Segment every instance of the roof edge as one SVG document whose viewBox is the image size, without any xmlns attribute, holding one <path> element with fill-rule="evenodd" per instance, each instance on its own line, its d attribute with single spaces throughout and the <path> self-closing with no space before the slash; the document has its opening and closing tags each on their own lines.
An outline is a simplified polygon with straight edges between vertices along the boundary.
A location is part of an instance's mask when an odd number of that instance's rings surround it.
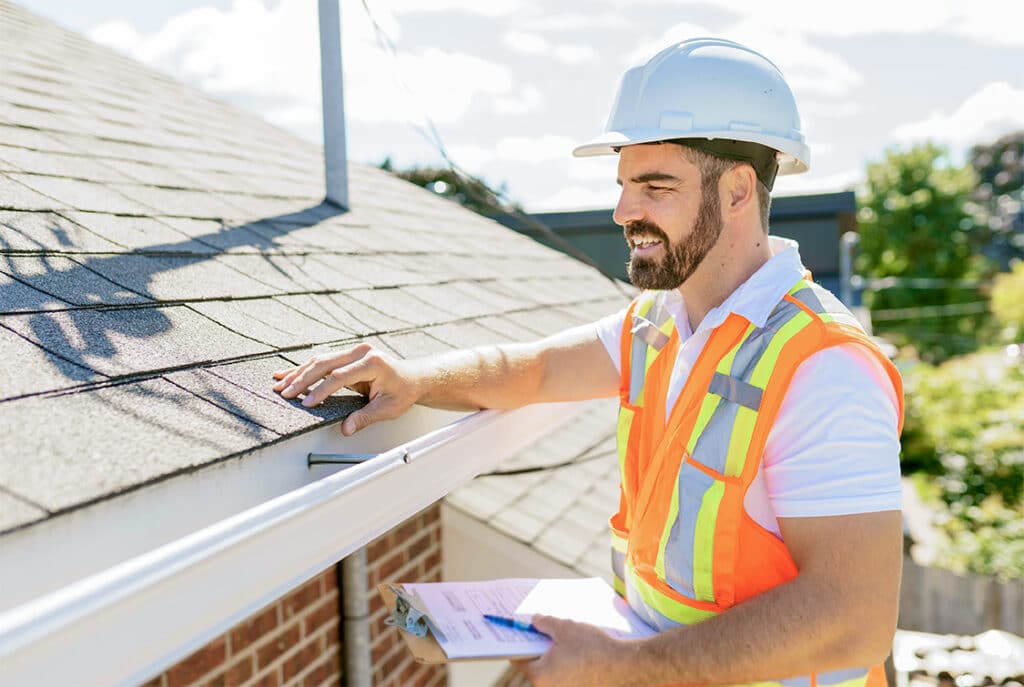
<svg viewBox="0 0 1024 687">
<path fill-rule="evenodd" d="M 291 589 L 444 496 L 449 490 L 496 465 L 572 417 L 581 408 L 578 403 L 539 404 L 512 411 L 482 411 L 401 445 L 363 463 L 324 477 L 80 580 L 0 614 L 0 657 L 7 676 L 17 683 L 133 685 L 148 679 Z M 85 659 L 70 664 L 57 658 L 70 652 Z M 195 497 L 181 500 L 180 510 L 196 507 Z M 145 629 L 155 625 L 163 628 L 158 639 Z M 190 612 L 196 606 L 204 608 L 202 615 Z M 118 538 L 107 533 L 103 540 Z"/>
</svg>

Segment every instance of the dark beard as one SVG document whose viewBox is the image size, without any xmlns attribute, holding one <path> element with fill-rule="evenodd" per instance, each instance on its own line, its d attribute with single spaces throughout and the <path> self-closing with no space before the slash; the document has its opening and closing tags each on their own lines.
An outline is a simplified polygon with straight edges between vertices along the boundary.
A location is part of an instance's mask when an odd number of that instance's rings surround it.
<svg viewBox="0 0 1024 687">
<path fill-rule="evenodd" d="M 661 261 L 638 257 L 632 252 L 627 267 L 630 282 L 641 289 L 668 290 L 677 288 L 691 276 L 717 241 L 722 229 L 720 206 L 717 192 L 704 192 L 692 233 L 676 246 L 672 246 L 665 232 L 656 225 L 645 221 L 632 222 L 625 226 L 626 238 L 645 235 L 658 238 L 662 243 L 664 255 Z"/>
</svg>

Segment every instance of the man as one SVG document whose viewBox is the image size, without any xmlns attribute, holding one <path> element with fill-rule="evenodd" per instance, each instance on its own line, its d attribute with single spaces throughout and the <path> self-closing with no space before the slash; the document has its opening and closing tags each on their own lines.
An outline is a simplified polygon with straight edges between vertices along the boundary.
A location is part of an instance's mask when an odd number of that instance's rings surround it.
<svg viewBox="0 0 1024 687">
<path fill-rule="evenodd" d="M 544 657 L 517 665 L 537 686 L 702 684 L 883 685 L 880 663 L 888 653 L 896 621 L 901 554 L 898 436 L 902 414 L 901 382 L 894 368 L 832 295 L 807 281 L 795 247 L 772 241 L 767 234 L 769 195 L 776 174 L 806 171 L 808 157 L 793 96 L 778 69 L 762 55 L 727 40 L 693 39 L 670 47 L 624 75 L 605 135 L 575 150 L 577 155 L 618 154 L 621 195 L 614 214 L 631 248 L 630 279 L 645 291 L 625 311 L 534 343 L 464 351 L 424 360 L 392 361 L 365 345 L 279 373 L 276 387 L 286 399 L 308 392 L 302 403 L 311 407 L 344 386 L 370 396 L 368 405 L 342 422 L 345 435 L 403 412 L 413 403 L 452 408 L 511 408 L 535 402 L 619 395 L 620 508 L 611 520 L 616 586 L 640 615 L 662 631 L 652 639 L 616 641 L 596 628 L 541 616 L 534 622 L 555 641 Z"/>
</svg>

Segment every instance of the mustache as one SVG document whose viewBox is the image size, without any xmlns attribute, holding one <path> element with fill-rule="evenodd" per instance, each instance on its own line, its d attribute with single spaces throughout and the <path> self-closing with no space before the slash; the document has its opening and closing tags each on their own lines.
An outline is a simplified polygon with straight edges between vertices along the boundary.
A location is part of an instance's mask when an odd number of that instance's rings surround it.
<svg viewBox="0 0 1024 687">
<path fill-rule="evenodd" d="M 655 224 L 651 222 L 642 220 L 627 223 L 624 227 L 624 235 L 628 242 L 632 245 L 635 239 L 641 237 L 653 237 L 662 241 L 665 246 L 669 245 L 669 239 L 666 233 Z"/>
</svg>

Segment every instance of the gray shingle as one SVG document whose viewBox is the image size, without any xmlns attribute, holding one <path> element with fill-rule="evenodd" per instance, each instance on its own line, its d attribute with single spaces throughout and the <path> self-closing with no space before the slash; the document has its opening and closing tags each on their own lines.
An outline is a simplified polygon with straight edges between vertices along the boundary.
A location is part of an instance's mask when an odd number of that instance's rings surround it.
<svg viewBox="0 0 1024 687">
<path fill-rule="evenodd" d="M 279 248 L 275 241 L 256 230 L 264 227 L 253 224 L 232 225 L 216 220 L 202 220 L 174 217 L 161 218 L 161 222 L 172 227 L 182 234 L 192 238 L 220 252 L 238 252 L 273 251 Z"/>
<path fill-rule="evenodd" d="M 0 313 L 26 312 L 30 311 L 60 309 L 66 308 L 69 304 L 57 298 L 42 292 L 14 279 L 0 270 Z M 1 260 L 0 265 L 5 264 Z"/>
<path fill-rule="evenodd" d="M 81 156 L 67 155 L 51 152 L 42 152 L 0 145 L 0 165 L 4 170 L 25 172 L 35 174 L 67 177 L 102 182 L 122 182 L 130 180 L 108 166 L 102 161 Z"/>
<path fill-rule="evenodd" d="M 306 430 L 321 424 L 339 420 L 365 405 L 365 398 L 349 392 L 333 395 L 315 408 L 307 409 L 297 400 L 288 401 L 272 390 L 274 371 L 291 366 L 284 358 L 272 357 L 203 369 L 185 371 L 167 375 L 168 380 L 191 391 L 225 409 L 282 434 L 289 434 Z"/>
<path fill-rule="evenodd" d="M 383 343 L 401 357 L 406 359 L 431 355 L 444 352 L 451 351 L 454 347 L 419 331 L 406 332 L 408 333 L 382 335 L 380 338 Z"/>
<path fill-rule="evenodd" d="M 137 292 L 158 300 L 171 301 L 214 298 L 270 296 L 280 292 L 277 288 L 263 284 L 210 257 L 186 257 L 129 255 L 89 257 L 83 263 L 109 280 Z"/>
<path fill-rule="evenodd" d="M 326 325 L 274 299 L 257 299 L 237 301 L 214 301 L 190 304 L 190 307 L 233 331 L 276 348 L 317 345 L 323 343 L 353 338 L 353 332 Z"/>
<path fill-rule="evenodd" d="M 47 132 L 23 127 L 0 124 L 0 140 L 6 145 L 36 150 L 58 152 L 68 152 L 74 150 Z"/>
<path fill-rule="evenodd" d="M 86 269 L 70 258 L 61 256 L 20 256 L 8 255 L 0 259 L 0 272 L 15 278 L 41 292 L 75 305 L 114 305 L 145 302 L 149 300 L 122 287 Z M 27 300 L 21 303 L 27 309 L 42 309 L 34 307 L 38 301 Z"/>
<path fill-rule="evenodd" d="M 0 211 L 0 250 L 47 250 L 65 252 L 115 252 L 119 250 L 118 246 L 55 213 L 45 212 L 28 212 Z"/>
<path fill-rule="evenodd" d="M 496 341 L 507 341 L 523 343 L 537 340 L 543 337 L 539 333 L 516 322 L 514 322 L 504 317 L 486 317 L 475 320 L 475 323 L 488 329 L 495 332 L 498 338 Z"/>
<path fill-rule="evenodd" d="M 424 326 L 449 322 L 456 318 L 449 313 L 434 307 L 427 303 L 418 299 L 410 293 L 401 288 L 383 288 L 370 290 L 357 290 L 349 291 L 346 295 L 371 305 L 376 309 L 389 315 L 417 326 Z"/>
<path fill-rule="evenodd" d="M 235 357 L 269 351 L 268 347 L 231 332 L 205 317 L 182 306 L 161 308 L 139 308 L 112 310 L 78 310 L 30 315 L 12 315 L 4 318 L 4 324 L 44 348 L 78 364 L 107 375 L 123 375 L 229 359 Z"/>
<path fill-rule="evenodd" d="M 65 204 L 43 195 L 19 182 L 15 179 L 26 175 L 0 174 L 0 209 L 12 209 L 36 211 L 58 209 L 66 206 Z"/>
<path fill-rule="evenodd" d="M 13 492 L 53 512 L 126 490 L 160 477 L 215 461 L 223 456 L 256 447 L 275 438 L 273 434 L 163 380 L 152 380 L 59 397 L 29 398 L 5 403 L 0 418 L 0 453 L 6 457 L 0 464 L 0 482 Z"/>
<path fill-rule="evenodd" d="M 0 368 L 0 400 L 24 395 L 41 393 L 65 388 L 100 379 L 101 375 L 57 357 L 0 324 L 0 358 L 5 362 Z M 27 316 L 30 328 L 35 320 L 38 316 Z M 4 406 L 0 404 L 0 415 L 4 414 Z"/>
<path fill-rule="evenodd" d="M 222 196 L 204 191 L 174 190 L 148 186 L 124 184 L 116 187 L 120 193 L 141 205 L 154 208 L 159 215 L 199 218 L 210 218 L 214 219 L 231 217 L 240 215 L 240 209 L 228 201 Z"/>
<path fill-rule="evenodd" d="M 78 180 L 47 176 L 24 174 L 9 174 L 11 178 L 34 190 L 55 200 L 43 208 L 21 208 L 30 209 L 65 208 L 118 214 L 151 215 L 153 210 L 116 192 L 111 184 L 101 184 Z"/>
<path fill-rule="evenodd" d="M 320 322 L 339 329 L 353 332 L 357 336 L 404 329 L 408 327 L 408 323 L 396 319 L 346 295 L 340 294 L 302 295 L 276 297 L 279 301 Z"/>
<path fill-rule="evenodd" d="M 349 263 L 338 260 L 323 262 L 312 256 L 262 254 L 264 255 L 238 255 L 230 254 L 218 257 L 218 261 L 272 288 L 275 293 L 322 291 L 337 291 L 363 287 L 367 283 L 356 279 L 344 269 Z M 350 260 L 354 264 L 360 259 L 353 256 Z"/>
<path fill-rule="evenodd" d="M 0 491 L 0 532 L 4 532 L 15 528 L 44 518 L 48 515 L 46 511 L 6 492 Z"/>
<path fill-rule="evenodd" d="M 429 335 L 455 348 L 465 348 L 494 345 L 501 342 L 503 338 L 493 331 L 473 322 L 459 322 L 427 328 L 425 332 Z"/>
<path fill-rule="evenodd" d="M 168 224 L 168 220 L 158 220 L 147 217 L 120 216 L 103 213 L 69 211 L 61 213 L 98 235 L 129 249 L 165 252 L 181 252 L 201 254 L 209 254 L 215 252 L 214 248 L 192 240 Z"/>
</svg>

